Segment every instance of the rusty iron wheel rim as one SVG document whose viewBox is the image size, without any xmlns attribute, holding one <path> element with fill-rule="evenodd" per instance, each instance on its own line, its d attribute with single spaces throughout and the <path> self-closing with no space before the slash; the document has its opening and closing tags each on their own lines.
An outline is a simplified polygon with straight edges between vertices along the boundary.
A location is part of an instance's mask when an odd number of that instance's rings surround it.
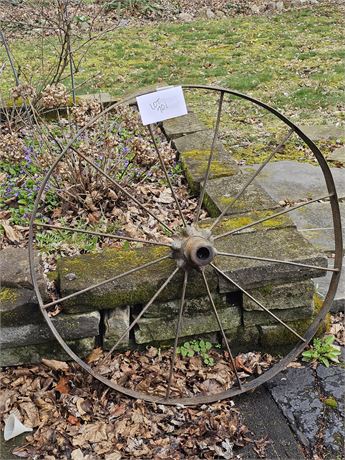
<svg viewBox="0 0 345 460">
<path fill-rule="evenodd" d="M 87 372 L 105 385 L 127 396 L 147 401 L 170 405 L 179 405 L 191 406 L 223 400 L 253 390 L 276 375 L 300 354 L 313 337 L 329 311 L 336 292 L 339 281 L 342 263 L 342 235 L 340 213 L 337 194 L 332 174 L 327 163 L 318 147 L 291 121 L 275 109 L 262 102 L 247 95 L 221 87 L 206 85 L 182 85 L 183 89 L 206 91 L 212 91 L 220 94 L 215 132 L 210 154 L 211 158 L 218 129 L 224 95 L 230 95 L 247 101 L 266 110 L 277 117 L 291 129 L 307 145 L 314 155 L 322 171 L 328 191 L 328 197 L 332 212 L 335 245 L 334 268 L 329 270 L 332 274 L 327 294 L 324 299 L 322 308 L 299 342 L 293 348 L 288 354 L 261 375 L 246 383 L 241 383 L 238 378 L 238 387 L 232 387 L 217 394 L 203 395 L 197 395 L 190 397 L 166 397 L 153 395 L 121 386 L 99 374 L 77 355 L 71 349 L 58 332 L 48 314 L 47 309 L 51 305 L 59 303 L 59 301 L 44 304 L 39 288 L 34 266 L 34 230 L 37 226 L 35 220 L 44 189 L 53 173 L 56 166 L 69 150 L 73 148 L 73 144 L 80 134 L 101 117 L 112 110 L 122 105 L 128 105 L 135 97 L 145 93 L 140 91 L 111 105 L 96 116 L 77 132 L 54 162 L 46 175 L 38 192 L 30 221 L 29 234 L 29 260 L 32 279 L 34 288 L 42 314 L 52 334 L 67 354 Z M 188 249 L 187 262 L 185 256 L 181 259 L 170 278 L 180 269 L 189 266 L 184 271 L 184 292 L 187 282 L 187 275 L 191 264 L 201 271 L 203 277 L 205 278 L 202 260 L 208 259 L 207 264 L 216 269 L 212 261 L 217 252 L 209 238 L 209 235 L 200 235 L 195 236 L 200 239 Z M 171 248 L 181 254 L 181 242 Z M 196 219 L 197 223 L 203 199 L 200 199 Z M 200 247 L 203 249 L 199 265 L 197 252 Z M 176 353 L 178 334 L 175 339 L 173 359 Z M 183 293 L 181 302 L 180 317 L 183 309 L 184 297 Z M 207 184 L 209 166 L 205 176 L 204 184 Z M 174 361 L 171 362 L 170 373 L 174 371 Z M 322 198 L 316 198 L 308 203 L 317 201 Z M 205 186 L 200 193 L 200 198 L 205 190 Z M 211 305 L 213 303 L 211 297 L 209 297 Z M 231 352 L 228 346 L 231 360 L 232 358 Z M 170 374 L 168 389 L 171 382 Z M 149 130 L 152 136 L 151 126 Z"/>
</svg>

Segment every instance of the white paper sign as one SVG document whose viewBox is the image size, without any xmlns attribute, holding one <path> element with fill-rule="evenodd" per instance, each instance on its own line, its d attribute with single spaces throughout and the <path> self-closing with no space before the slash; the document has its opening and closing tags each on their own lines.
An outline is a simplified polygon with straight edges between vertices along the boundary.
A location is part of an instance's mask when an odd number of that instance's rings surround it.
<svg viewBox="0 0 345 460">
<path fill-rule="evenodd" d="M 162 121 L 187 114 L 187 109 L 182 88 L 181 86 L 167 89 L 159 90 L 155 92 L 136 97 L 143 125 L 146 125 Z"/>
</svg>

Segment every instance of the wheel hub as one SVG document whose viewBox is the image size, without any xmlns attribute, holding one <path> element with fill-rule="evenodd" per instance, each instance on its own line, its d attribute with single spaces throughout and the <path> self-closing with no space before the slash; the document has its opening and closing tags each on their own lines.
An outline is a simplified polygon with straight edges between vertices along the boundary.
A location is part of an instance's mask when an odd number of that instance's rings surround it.
<svg viewBox="0 0 345 460">
<path fill-rule="evenodd" d="M 176 261 L 179 267 L 188 268 L 194 268 L 198 269 L 211 263 L 216 255 L 216 249 L 214 248 L 212 234 L 208 231 L 196 229 L 193 225 L 186 228 L 184 236 L 180 239 L 173 242 L 173 257 Z"/>
</svg>

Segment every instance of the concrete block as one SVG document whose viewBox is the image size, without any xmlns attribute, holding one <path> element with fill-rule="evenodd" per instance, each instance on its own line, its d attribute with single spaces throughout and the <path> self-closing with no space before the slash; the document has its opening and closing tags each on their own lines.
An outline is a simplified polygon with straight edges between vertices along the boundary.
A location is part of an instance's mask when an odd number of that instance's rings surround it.
<svg viewBox="0 0 345 460">
<path fill-rule="evenodd" d="M 76 315 L 67 315 L 62 313 L 51 319 L 54 325 L 64 340 L 75 340 L 87 337 L 95 337 L 99 335 L 99 329 L 100 315 L 98 311 L 89 313 Z M 48 341 L 52 341 L 54 337 L 46 323 L 43 322 L 34 324 L 26 324 L 18 326 L 4 327 L 1 328 L 0 344 L 2 349 L 40 344 Z"/>
<path fill-rule="evenodd" d="M 56 341 L 52 341 L 39 344 L 15 347 L 11 348 L 1 349 L 0 360 L 0 367 L 11 366 L 15 366 L 25 364 L 34 364 L 42 362 L 42 358 L 59 360 L 64 361 L 71 361 L 71 359 Z M 75 353 L 82 358 L 86 357 L 93 349 L 95 345 L 95 341 L 94 337 L 93 337 L 67 342 L 68 344 Z"/>
<path fill-rule="evenodd" d="M 104 312 L 104 321 L 105 329 L 103 339 L 103 348 L 107 350 L 111 349 L 113 345 L 115 345 L 118 340 L 125 332 L 129 326 L 130 322 L 130 306 L 126 306 L 122 308 L 119 307 L 113 310 L 108 310 Z M 129 343 L 129 333 L 127 333 L 123 340 L 120 343 L 116 350 L 128 349 Z"/>
<path fill-rule="evenodd" d="M 142 344 L 152 342 L 166 341 L 174 339 L 176 330 L 177 318 L 169 318 L 164 317 L 160 318 L 142 318 L 138 323 L 138 328 L 135 332 L 135 339 L 138 344 Z M 183 318 L 182 329 L 179 337 L 197 336 L 201 336 L 206 333 L 217 332 L 219 328 L 214 314 L 202 315 L 196 315 L 193 317 L 187 317 Z M 228 307 L 218 312 L 221 321 L 223 326 L 224 330 L 235 330 L 240 326 L 241 320 L 241 315 L 239 307 Z"/>
</svg>

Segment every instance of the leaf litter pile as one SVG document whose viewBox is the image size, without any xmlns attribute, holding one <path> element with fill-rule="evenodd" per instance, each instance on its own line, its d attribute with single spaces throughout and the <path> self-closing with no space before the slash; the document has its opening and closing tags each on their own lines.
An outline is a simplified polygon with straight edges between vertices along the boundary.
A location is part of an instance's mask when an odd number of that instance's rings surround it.
<svg viewBox="0 0 345 460">
<path fill-rule="evenodd" d="M 2 372 L 0 404 L 2 426 L 10 413 L 14 413 L 24 425 L 33 428 L 33 432 L 26 436 L 24 444 L 14 449 L 13 454 L 21 458 L 53 460 L 58 459 L 87 460 L 117 460 L 121 458 L 187 459 L 239 458 L 237 454 L 240 448 L 251 442 L 255 451 L 259 441 L 254 440 L 252 435 L 243 424 L 239 413 L 231 400 L 191 408 L 183 406 L 166 406 L 127 398 L 105 387 L 90 376 L 85 374 L 76 364 L 52 360 L 43 360 L 41 365 L 25 367 L 9 368 Z M 157 366 L 165 357 L 159 357 L 158 351 L 152 347 L 140 355 L 137 351 L 132 357 L 127 352 L 119 367 L 123 375 L 130 373 L 132 377 L 138 372 L 139 379 L 145 379 L 138 369 L 139 356 L 144 357 L 146 374 L 153 372 L 159 381 L 159 373 Z M 197 378 L 201 380 L 201 372 L 205 374 L 202 378 L 216 382 L 217 368 L 201 370 L 202 364 L 191 359 L 186 361 L 186 368 L 199 365 L 200 374 Z M 253 356 L 244 356 L 236 363 L 243 367 L 253 361 Z M 89 357 L 89 362 L 97 361 L 103 353 L 96 349 Z M 251 370 L 247 368 L 245 372 L 257 372 L 258 360 Z M 124 365 L 130 356 L 132 365 Z M 209 388 L 204 388 L 205 393 L 209 392 Z"/>
<path fill-rule="evenodd" d="M 90 356 L 88 362 L 94 365 L 97 372 L 120 385 L 133 390 L 165 397 L 173 350 L 172 348 L 160 350 L 154 347 L 149 347 L 144 351 L 132 350 L 121 353 L 115 353 L 110 360 L 103 356 L 101 349 L 96 349 Z M 170 395 L 172 397 L 192 397 L 196 395 L 209 395 L 219 393 L 232 387 L 236 382 L 235 375 L 231 366 L 227 351 L 212 348 L 209 353 L 214 365 L 205 365 L 201 356 L 197 355 L 190 357 L 182 357 L 178 354 L 175 362 L 174 373 Z M 235 358 L 236 369 L 239 376 L 242 380 L 258 376 L 275 362 L 271 355 L 252 352 L 238 354 Z"/>
</svg>

